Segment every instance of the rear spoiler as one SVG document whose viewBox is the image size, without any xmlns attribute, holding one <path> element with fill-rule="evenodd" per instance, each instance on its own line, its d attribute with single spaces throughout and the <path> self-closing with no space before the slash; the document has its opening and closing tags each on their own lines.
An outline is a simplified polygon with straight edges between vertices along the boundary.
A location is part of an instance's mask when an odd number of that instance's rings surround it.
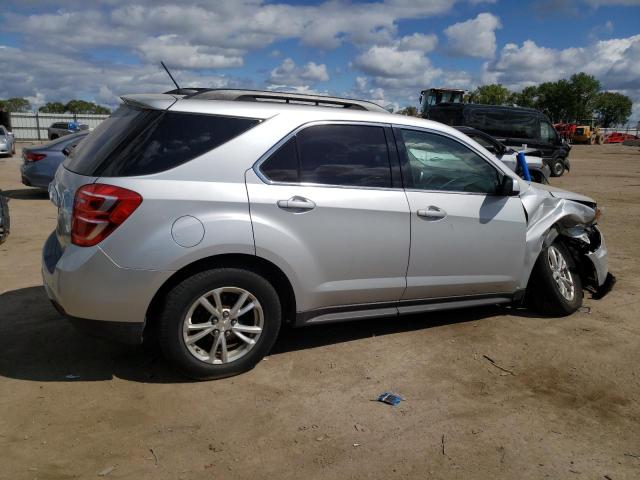
<svg viewBox="0 0 640 480">
<path fill-rule="evenodd" d="M 179 97 L 169 94 L 132 94 L 130 95 L 125 95 L 120 97 L 125 104 L 136 107 L 159 110 L 166 110 L 172 106 L 177 101 Z"/>
</svg>

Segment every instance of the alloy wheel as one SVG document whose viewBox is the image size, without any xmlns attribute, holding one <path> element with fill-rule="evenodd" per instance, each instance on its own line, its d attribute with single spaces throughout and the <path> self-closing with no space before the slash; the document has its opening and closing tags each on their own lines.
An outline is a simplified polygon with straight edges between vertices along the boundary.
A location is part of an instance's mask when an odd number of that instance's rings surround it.
<svg viewBox="0 0 640 480">
<path fill-rule="evenodd" d="M 547 251 L 548 261 L 552 274 L 558 290 L 565 300 L 572 301 L 575 295 L 575 284 L 569 267 L 561 251 L 554 246 L 550 246 Z"/>
<path fill-rule="evenodd" d="M 264 314 L 261 304 L 253 294 L 243 288 L 227 286 L 210 291 L 199 297 L 189 308 L 183 320 L 183 340 L 189 352 L 200 361 L 211 364 L 226 364 L 237 360 L 248 354 L 255 346 L 262 333 L 264 325 Z"/>
</svg>

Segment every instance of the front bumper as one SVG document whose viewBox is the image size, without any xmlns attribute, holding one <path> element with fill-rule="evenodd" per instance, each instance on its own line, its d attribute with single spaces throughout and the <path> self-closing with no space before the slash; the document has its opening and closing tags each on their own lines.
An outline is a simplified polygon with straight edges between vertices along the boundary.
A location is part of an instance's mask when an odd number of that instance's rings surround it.
<svg viewBox="0 0 640 480">
<path fill-rule="evenodd" d="M 607 279 L 608 269 L 608 251 L 605 243 L 604 238 L 597 228 L 598 227 L 593 227 L 598 231 L 600 238 L 600 245 L 596 250 L 588 252 L 585 255 L 589 260 L 593 266 L 598 285 L 599 286 L 603 285 Z"/>
<path fill-rule="evenodd" d="M 172 273 L 159 271 L 126 269 L 118 266 L 98 247 L 78 247 L 70 245 L 63 252 L 54 231 L 47 240 L 43 249 L 42 265 L 43 283 L 48 296 L 59 311 L 72 318 L 75 325 L 80 326 L 83 331 L 97 335 L 131 343 L 141 343 L 148 308 L 155 294 Z"/>
</svg>

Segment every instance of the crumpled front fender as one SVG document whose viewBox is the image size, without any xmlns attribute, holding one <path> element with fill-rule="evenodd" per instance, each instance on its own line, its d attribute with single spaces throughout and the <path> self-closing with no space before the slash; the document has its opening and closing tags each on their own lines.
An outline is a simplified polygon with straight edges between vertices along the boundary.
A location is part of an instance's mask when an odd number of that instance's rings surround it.
<svg viewBox="0 0 640 480">
<path fill-rule="evenodd" d="M 599 231 L 592 225 L 595 219 L 596 210 L 590 206 L 565 198 L 559 198 L 537 188 L 533 188 L 524 192 L 521 197 L 528 219 L 526 238 L 525 263 L 520 284 L 521 288 L 526 288 L 533 267 L 543 247 L 550 244 L 560 235 L 564 235 L 578 242 L 583 242 L 585 249 L 584 257 L 591 262 L 599 286 L 603 284 L 608 273 L 607 258 L 607 252 L 604 241 Z M 586 231 L 590 227 L 598 237 L 592 246 Z"/>
</svg>

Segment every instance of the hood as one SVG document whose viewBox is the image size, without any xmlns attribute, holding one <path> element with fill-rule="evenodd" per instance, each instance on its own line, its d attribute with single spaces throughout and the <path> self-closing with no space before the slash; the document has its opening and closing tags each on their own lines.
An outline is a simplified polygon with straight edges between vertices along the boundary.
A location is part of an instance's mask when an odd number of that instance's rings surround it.
<svg viewBox="0 0 640 480">
<path fill-rule="evenodd" d="M 550 185 L 537 184 L 531 187 L 537 190 L 541 190 L 549 193 L 553 197 L 577 202 L 585 204 L 590 204 L 594 206 L 596 205 L 596 201 L 590 197 L 576 193 L 564 190 Z"/>
</svg>

